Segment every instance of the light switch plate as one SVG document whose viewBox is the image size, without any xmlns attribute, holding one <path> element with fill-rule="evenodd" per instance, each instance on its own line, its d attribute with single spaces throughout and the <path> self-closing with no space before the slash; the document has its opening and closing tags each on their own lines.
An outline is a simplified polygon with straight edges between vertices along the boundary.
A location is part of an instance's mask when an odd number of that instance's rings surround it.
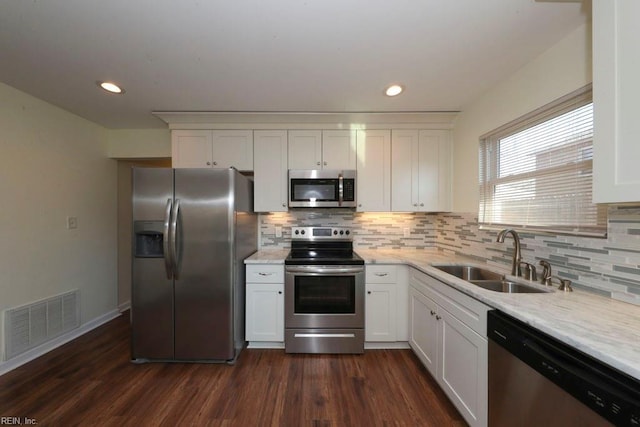
<svg viewBox="0 0 640 427">
<path fill-rule="evenodd" d="M 67 219 L 67 229 L 76 229 L 78 226 L 78 221 L 77 217 L 72 216 L 68 216 Z"/>
</svg>

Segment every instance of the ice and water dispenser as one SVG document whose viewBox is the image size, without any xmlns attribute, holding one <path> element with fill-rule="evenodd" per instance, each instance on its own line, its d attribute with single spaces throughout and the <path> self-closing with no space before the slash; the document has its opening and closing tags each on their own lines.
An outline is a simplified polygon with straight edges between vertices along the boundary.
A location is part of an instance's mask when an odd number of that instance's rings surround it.
<svg viewBox="0 0 640 427">
<path fill-rule="evenodd" d="M 164 256 L 163 247 L 163 221 L 134 221 L 134 228 L 135 243 L 134 252 L 134 256 L 140 258 L 155 258 Z"/>
</svg>

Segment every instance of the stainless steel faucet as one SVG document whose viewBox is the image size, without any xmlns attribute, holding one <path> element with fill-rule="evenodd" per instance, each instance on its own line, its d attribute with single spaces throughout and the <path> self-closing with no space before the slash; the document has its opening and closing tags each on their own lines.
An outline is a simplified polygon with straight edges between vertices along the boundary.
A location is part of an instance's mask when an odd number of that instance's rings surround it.
<svg viewBox="0 0 640 427">
<path fill-rule="evenodd" d="M 550 286 L 552 285 L 551 281 L 552 273 L 551 266 L 549 262 L 545 260 L 540 260 L 539 264 L 543 267 L 543 271 L 541 280 L 542 284 L 547 285 L 545 286 Z"/>
<path fill-rule="evenodd" d="M 504 242 L 505 235 L 510 233 L 512 235 L 515 245 L 515 251 L 514 249 L 512 268 L 511 274 L 518 277 L 522 276 L 521 268 L 520 264 L 522 260 L 521 253 L 520 239 L 518 234 L 515 230 L 511 229 L 504 229 L 498 234 L 496 242 L 500 243 Z"/>
</svg>

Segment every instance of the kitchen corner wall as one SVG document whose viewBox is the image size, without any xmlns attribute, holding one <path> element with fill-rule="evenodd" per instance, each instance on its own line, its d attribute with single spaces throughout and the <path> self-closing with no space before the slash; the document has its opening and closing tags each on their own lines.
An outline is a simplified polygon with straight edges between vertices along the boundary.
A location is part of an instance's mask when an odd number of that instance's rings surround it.
<svg viewBox="0 0 640 427">
<path fill-rule="evenodd" d="M 260 249 L 285 249 L 290 247 L 291 226 L 339 226 L 352 228 L 355 248 L 382 249 L 394 249 L 409 248 L 414 249 L 437 248 L 445 252 L 475 258 L 478 262 L 505 268 L 510 268 L 514 247 L 512 239 L 508 237 L 504 243 L 496 243 L 497 230 L 480 230 L 476 213 L 443 213 L 437 214 L 415 213 L 361 213 L 325 209 L 327 210 L 300 210 L 283 213 L 260 214 Z M 554 275 L 572 280 L 574 287 L 615 299 L 640 305 L 640 206 L 611 206 L 609 210 L 608 233 L 607 238 L 598 238 L 520 233 L 523 260 L 536 265 L 540 272 L 539 261 L 544 259 L 551 263 Z M 275 237 L 276 227 L 282 227 L 282 237 Z M 409 229 L 410 237 L 404 237 L 404 229 Z"/>
</svg>

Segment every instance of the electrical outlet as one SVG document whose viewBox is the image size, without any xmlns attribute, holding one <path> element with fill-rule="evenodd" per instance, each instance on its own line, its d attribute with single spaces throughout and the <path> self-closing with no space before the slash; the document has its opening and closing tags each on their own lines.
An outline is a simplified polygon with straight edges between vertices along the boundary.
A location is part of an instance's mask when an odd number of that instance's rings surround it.
<svg viewBox="0 0 640 427">
<path fill-rule="evenodd" d="M 404 237 L 406 238 L 410 237 L 410 228 L 404 228 L 403 233 L 404 233 Z"/>
<path fill-rule="evenodd" d="M 277 238 L 281 238 L 282 236 L 282 227 L 280 226 L 275 226 L 275 237 Z"/>
<path fill-rule="evenodd" d="M 78 221 L 77 217 L 72 216 L 68 216 L 67 219 L 67 229 L 76 229 L 78 226 Z"/>
</svg>

